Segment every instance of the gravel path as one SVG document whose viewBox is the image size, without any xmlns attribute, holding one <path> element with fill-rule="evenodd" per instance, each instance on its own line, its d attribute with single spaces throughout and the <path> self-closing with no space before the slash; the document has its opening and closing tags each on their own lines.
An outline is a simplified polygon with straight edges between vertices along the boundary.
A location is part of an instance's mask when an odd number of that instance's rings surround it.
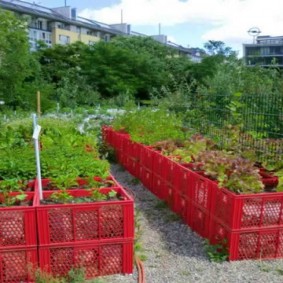
<svg viewBox="0 0 283 283">
<path fill-rule="evenodd" d="M 204 248 L 204 240 L 191 230 L 188 226 L 184 224 L 168 209 L 163 207 L 158 199 L 148 191 L 145 188 L 142 184 L 121 167 L 118 165 L 112 165 L 112 173 L 119 182 L 135 196 L 135 209 L 138 214 L 137 221 L 141 228 L 141 236 L 140 241 L 143 251 L 139 253 L 145 258 L 144 264 L 146 279 L 146 283 L 193 283 L 197 282 L 210 283 L 241 283 L 252 282 L 256 283 L 260 282 L 277 283 L 283 283 L 283 260 L 257 261 L 243 261 L 218 263 L 210 262 L 206 255 Z M 113 283 L 130 283 L 137 282 L 137 272 L 135 269 L 134 274 L 125 276 L 119 275 L 105 277 L 102 282 Z"/>
</svg>

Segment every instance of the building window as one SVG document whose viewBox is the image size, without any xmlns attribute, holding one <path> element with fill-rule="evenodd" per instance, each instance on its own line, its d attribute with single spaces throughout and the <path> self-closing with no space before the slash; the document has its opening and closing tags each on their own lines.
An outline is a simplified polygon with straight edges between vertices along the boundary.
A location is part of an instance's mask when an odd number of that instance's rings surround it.
<svg viewBox="0 0 283 283">
<path fill-rule="evenodd" d="M 42 21 L 38 21 L 38 29 L 42 29 L 43 27 L 43 22 Z"/>
<path fill-rule="evenodd" d="M 70 42 L 70 37 L 65 35 L 59 35 L 59 40 L 61 44 L 69 44 Z"/>
<path fill-rule="evenodd" d="M 104 35 L 104 40 L 105 42 L 109 42 L 110 40 L 110 36 L 111 35 L 108 34 Z"/>
</svg>

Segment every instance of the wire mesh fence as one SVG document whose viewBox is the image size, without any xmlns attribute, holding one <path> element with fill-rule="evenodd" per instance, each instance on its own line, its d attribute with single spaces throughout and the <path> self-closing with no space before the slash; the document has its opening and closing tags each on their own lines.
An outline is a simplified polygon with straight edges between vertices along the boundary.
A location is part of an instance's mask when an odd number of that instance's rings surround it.
<svg viewBox="0 0 283 283">
<path fill-rule="evenodd" d="M 238 93 L 231 95 L 220 95 L 219 94 L 199 94 L 194 97 L 188 117 L 187 122 L 190 127 L 195 129 L 199 132 L 210 137 L 222 148 L 239 150 L 249 158 L 253 158 L 259 161 L 275 162 L 283 160 L 283 95 L 278 93 L 266 94 L 247 95 Z"/>
</svg>

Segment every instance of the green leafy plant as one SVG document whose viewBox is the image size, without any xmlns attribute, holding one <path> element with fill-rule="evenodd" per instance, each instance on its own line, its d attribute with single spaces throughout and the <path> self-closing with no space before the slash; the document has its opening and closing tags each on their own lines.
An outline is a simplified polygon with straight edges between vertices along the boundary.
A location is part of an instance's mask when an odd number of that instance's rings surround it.
<svg viewBox="0 0 283 283">
<path fill-rule="evenodd" d="M 144 144 L 151 145 L 157 142 L 169 139 L 178 140 L 184 140 L 185 136 L 185 133 L 181 131 L 182 125 L 182 119 L 173 113 L 171 113 L 164 109 L 143 108 L 142 110 L 128 112 L 116 118 L 113 124 L 114 129 L 120 131 L 122 130 L 128 132 L 131 136 L 133 141 L 140 142 Z"/>
<path fill-rule="evenodd" d="M 228 240 L 224 239 L 222 241 L 217 244 L 213 245 L 210 244 L 209 240 L 206 240 L 205 243 L 205 250 L 207 254 L 210 261 L 219 263 L 228 260 L 229 256 L 229 252 L 227 246 L 227 241 Z"/>
<path fill-rule="evenodd" d="M 113 190 L 112 190 L 107 193 L 102 193 L 98 190 L 100 189 L 94 189 L 90 190 L 91 195 L 90 196 L 91 199 L 95 201 L 102 201 L 113 198 L 117 197 L 117 192 Z"/>
<path fill-rule="evenodd" d="M 94 189 L 90 191 L 91 193 L 90 197 L 92 200 L 99 201 L 107 200 L 107 195 L 102 193 L 97 189 Z"/>
<path fill-rule="evenodd" d="M 230 154 L 220 151 L 204 151 L 198 156 L 198 160 L 203 164 L 202 169 L 204 170 L 206 175 L 213 179 L 218 181 L 219 187 L 224 187 L 228 189 L 237 193 L 258 193 L 263 191 L 264 186 L 261 180 L 258 168 L 254 166 L 254 162 L 240 157 L 236 157 Z"/>
<path fill-rule="evenodd" d="M 78 187 L 77 178 L 77 173 L 72 173 L 68 174 L 63 174 L 55 178 L 52 178 L 51 180 L 51 184 L 52 186 L 57 188 L 60 190 L 70 189 L 76 187 Z"/>
<path fill-rule="evenodd" d="M 64 204 L 69 203 L 74 200 L 74 197 L 68 192 L 64 189 L 62 189 L 60 190 L 55 192 L 51 194 L 50 199 L 56 203 L 62 203 Z"/>
<path fill-rule="evenodd" d="M 237 193 L 258 193 L 263 191 L 264 186 L 261 180 L 261 177 L 259 173 L 259 169 L 255 167 L 253 162 L 239 157 L 232 161 L 231 169 L 231 173 L 229 174 L 227 182 L 224 182 L 224 186 Z"/>
<path fill-rule="evenodd" d="M 18 203 L 19 202 L 24 201 L 27 197 L 27 196 L 22 190 L 23 186 L 25 186 L 22 182 L 17 179 L 10 179 L 8 180 L 4 180 L 0 181 L 0 193 L 2 194 L 3 198 L 2 205 L 8 206 L 12 206 Z M 17 194 L 12 194 L 12 192 L 20 192 Z"/>
</svg>

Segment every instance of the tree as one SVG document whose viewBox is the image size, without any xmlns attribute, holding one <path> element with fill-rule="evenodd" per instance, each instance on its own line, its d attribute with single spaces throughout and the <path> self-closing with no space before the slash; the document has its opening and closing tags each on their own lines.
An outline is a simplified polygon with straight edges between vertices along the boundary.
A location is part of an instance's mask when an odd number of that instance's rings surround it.
<svg viewBox="0 0 283 283">
<path fill-rule="evenodd" d="M 221 41 L 219 41 L 209 40 L 208 42 L 204 44 L 204 48 L 206 49 L 208 54 L 211 55 L 219 55 L 228 57 L 229 56 L 235 56 L 236 54 L 236 52 L 231 49 L 233 48 L 225 46 L 225 43 Z"/>
<path fill-rule="evenodd" d="M 27 35 L 27 23 L 23 20 L 15 16 L 12 12 L 0 10 L 0 87 L 0 98 L 5 101 L 6 105 L 11 106 L 15 109 L 16 107 L 21 105 L 24 100 L 23 93 L 23 83 L 28 84 L 32 82 L 34 75 L 39 68 L 39 66 L 30 53 Z"/>
</svg>

